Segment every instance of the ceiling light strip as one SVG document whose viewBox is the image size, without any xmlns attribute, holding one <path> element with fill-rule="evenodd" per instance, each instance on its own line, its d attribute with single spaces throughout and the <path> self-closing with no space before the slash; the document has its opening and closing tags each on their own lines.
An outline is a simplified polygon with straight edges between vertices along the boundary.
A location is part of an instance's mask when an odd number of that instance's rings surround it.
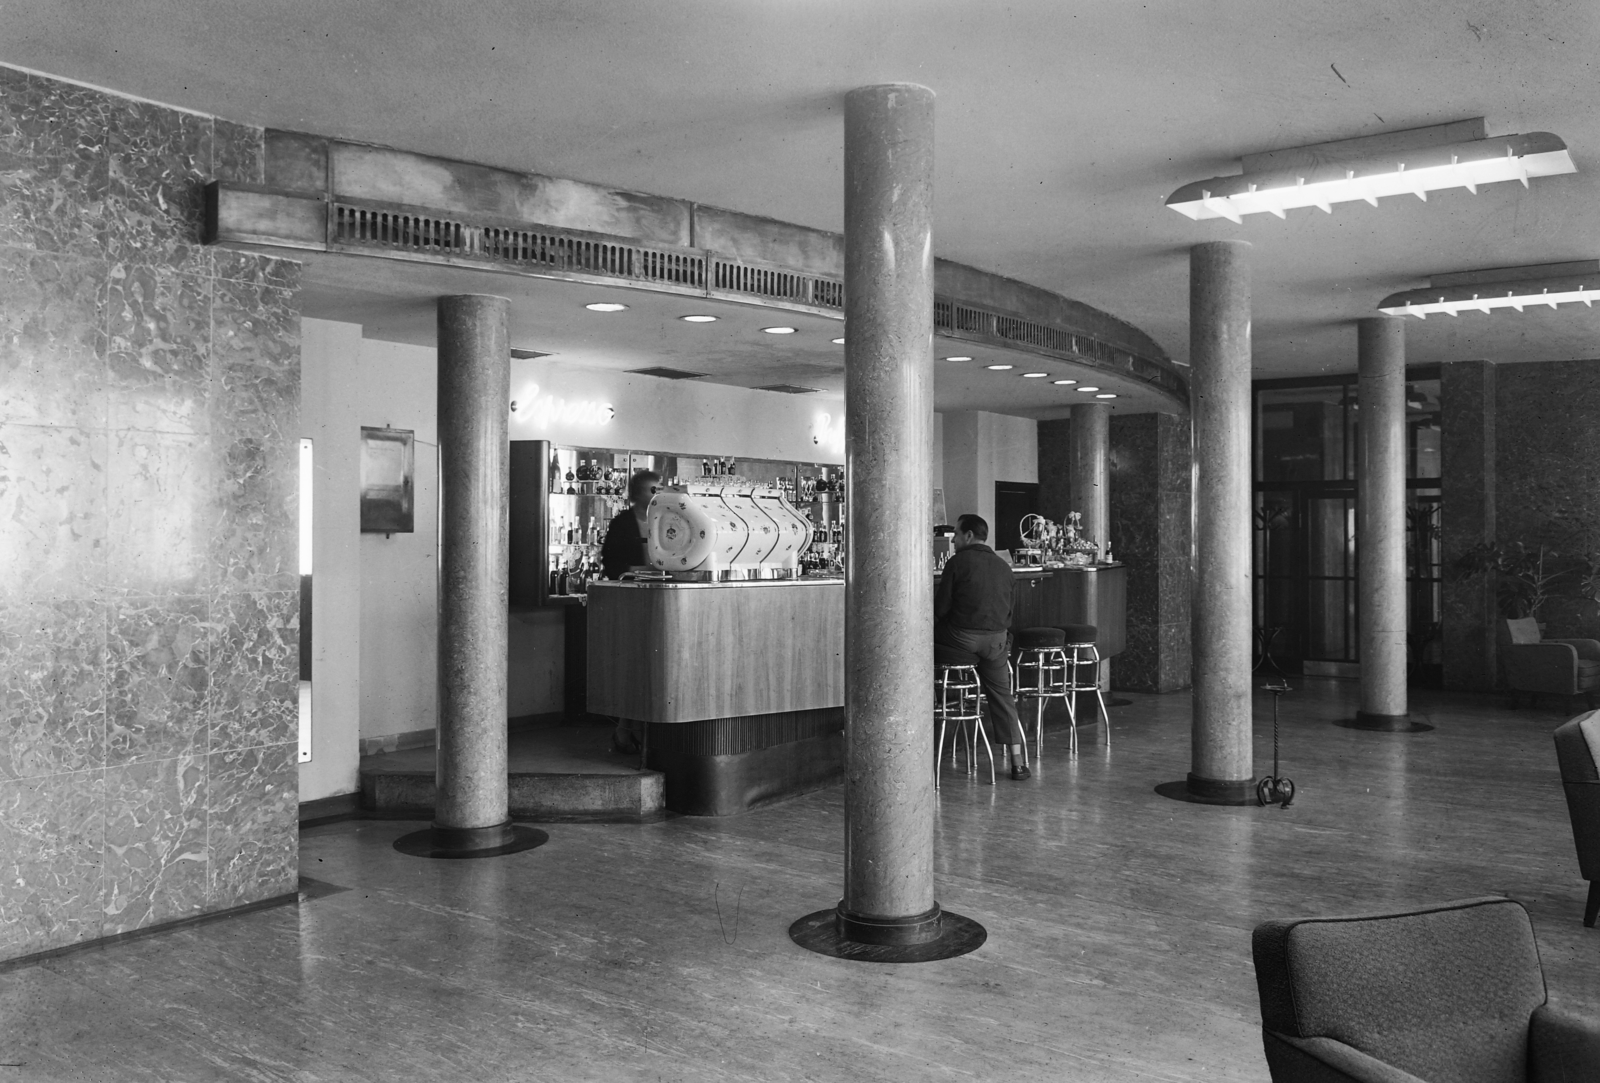
<svg viewBox="0 0 1600 1083">
<path fill-rule="evenodd" d="M 1517 181 L 1526 187 L 1532 178 L 1574 173 L 1577 169 L 1563 140 L 1549 132 L 1536 132 L 1427 147 L 1375 158 L 1328 162 L 1309 168 L 1243 174 L 1187 184 L 1168 197 L 1166 205 L 1195 221 L 1222 218 L 1241 224 L 1245 215 L 1270 213 L 1282 219 L 1288 210 L 1315 208 L 1331 213 L 1333 204 L 1363 200 L 1375 206 L 1380 198 L 1407 194 L 1426 201 L 1428 192 L 1462 187 L 1475 194 L 1481 185 Z"/>
<path fill-rule="evenodd" d="M 1563 304 L 1580 303 L 1592 308 L 1594 300 L 1600 300 L 1600 280 L 1584 280 L 1520 281 L 1413 290 L 1391 295 L 1379 303 L 1378 310 L 1388 315 L 1425 317 L 1436 314 L 1457 316 L 1462 312 L 1481 312 L 1487 314 L 1499 309 L 1512 309 L 1521 312 L 1530 307 L 1546 307 L 1554 309 Z"/>
</svg>

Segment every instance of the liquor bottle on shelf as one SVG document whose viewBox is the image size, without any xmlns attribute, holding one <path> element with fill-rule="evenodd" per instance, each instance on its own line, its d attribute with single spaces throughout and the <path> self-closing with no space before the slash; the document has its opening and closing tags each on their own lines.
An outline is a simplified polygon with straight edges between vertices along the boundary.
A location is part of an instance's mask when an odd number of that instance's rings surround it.
<svg viewBox="0 0 1600 1083">
<path fill-rule="evenodd" d="M 554 493 L 559 493 L 561 480 L 559 456 L 556 451 L 552 448 L 549 471 L 549 492 Z"/>
</svg>

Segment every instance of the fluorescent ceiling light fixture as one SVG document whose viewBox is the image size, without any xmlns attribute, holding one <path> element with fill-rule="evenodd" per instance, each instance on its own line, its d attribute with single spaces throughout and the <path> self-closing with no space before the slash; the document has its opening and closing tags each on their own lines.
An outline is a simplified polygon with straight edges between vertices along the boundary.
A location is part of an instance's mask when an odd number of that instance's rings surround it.
<svg viewBox="0 0 1600 1083">
<path fill-rule="evenodd" d="M 954 362 L 968 362 L 973 360 L 973 357 L 964 355 L 954 355 L 950 356 L 946 356 L 943 360 Z"/>
<path fill-rule="evenodd" d="M 611 313 L 622 311 L 628 308 L 626 304 L 611 302 L 598 302 L 586 304 L 584 307 L 590 311 Z"/>
<path fill-rule="evenodd" d="M 986 366 L 987 369 L 993 371 L 1004 371 L 1011 370 L 1015 366 L 1008 364 L 991 364 Z"/>
<path fill-rule="evenodd" d="M 1079 382 L 1074 379 L 1058 379 L 1053 381 L 1053 384 L 1058 385 L 1073 385 Z"/>
<path fill-rule="evenodd" d="M 1079 386 L 1074 390 L 1087 393 L 1098 392 L 1099 388 L 1095 386 Z"/>
<path fill-rule="evenodd" d="M 1331 214 L 1333 204 L 1361 200 L 1375 206 L 1381 197 L 1410 194 L 1426 202 L 1428 192 L 1461 187 L 1475 194 L 1479 186 L 1517 180 L 1527 187 L 1529 179 L 1577 172 L 1564 140 L 1548 132 L 1485 138 L 1482 117 L 1471 120 L 1245 156 L 1240 174 L 1185 185 L 1166 199 L 1167 206 L 1194 220 L 1223 218 L 1241 224 L 1245 215 L 1268 213 L 1284 219 L 1288 210 L 1315 207 Z"/>
<path fill-rule="evenodd" d="M 841 345 L 845 344 L 845 339 L 842 337 L 831 339 L 832 344 Z"/>
<path fill-rule="evenodd" d="M 1028 372 L 1020 374 L 1024 378 L 1041 378 L 1046 377 L 1049 373 L 1041 372 Z"/>
<path fill-rule="evenodd" d="M 718 317 L 707 314 L 691 314 L 678 317 L 684 322 L 697 323 L 708 323 L 717 321 Z"/>
<path fill-rule="evenodd" d="M 1574 262 L 1491 269 L 1432 276 L 1430 287 L 1393 294 L 1379 302 L 1379 310 L 1387 315 L 1424 317 L 1441 313 L 1454 317 L 1463 312 L 1490 313 L 1497 309 L 1514 309 L 1520 313 L 1530 306 L 1556 308 L 1559 304 L 1580 302 L 1591 308 L 1600 296 L 1600 259 Z"/>
<path fill-rule="evenodd" d="M 1098 399 L 1114 399 L 1118 397 L 1115 393 L 1101 393 L 1094 396 Z"/>
<path fill-rule="evenodd" d="M 777 335 L 786 335 L 795 333 L 796 328 L 785 326 L 774 326 L 760 329 L 765 333 Z"/>
</svg>

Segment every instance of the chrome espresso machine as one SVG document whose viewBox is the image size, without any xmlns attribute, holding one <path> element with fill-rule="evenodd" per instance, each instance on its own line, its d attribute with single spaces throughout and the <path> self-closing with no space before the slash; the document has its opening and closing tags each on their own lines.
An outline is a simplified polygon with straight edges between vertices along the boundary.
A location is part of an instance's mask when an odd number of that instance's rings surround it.
<svg viewBox="0 0 1600 1083">
<path fill-rule="evenodd" d="M 809 518 L 795 509 L 779 488 L 737 477 L 719 476 L 690 481 L 656 493 L 647 511 L 647 552 L 651 564 L 674 579 L 697 581 L 747 580 L 797 578 L 800 574 L 800 559 L 812 542 L 813 528 Z"/>
</svg>

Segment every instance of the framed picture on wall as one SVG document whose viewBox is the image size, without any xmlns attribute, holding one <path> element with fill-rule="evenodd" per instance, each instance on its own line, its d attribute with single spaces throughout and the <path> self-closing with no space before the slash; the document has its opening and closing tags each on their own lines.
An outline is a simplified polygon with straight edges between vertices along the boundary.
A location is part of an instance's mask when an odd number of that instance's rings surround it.
<svg viewBox="0 0 1600 1083">
<path fill-rule="evenodd" d="M 414 532 L 414 431 L 363 426 L 361 430 L 360 483 L 360 528 L 363 533 L 399 533 Z"/>
</svg>

